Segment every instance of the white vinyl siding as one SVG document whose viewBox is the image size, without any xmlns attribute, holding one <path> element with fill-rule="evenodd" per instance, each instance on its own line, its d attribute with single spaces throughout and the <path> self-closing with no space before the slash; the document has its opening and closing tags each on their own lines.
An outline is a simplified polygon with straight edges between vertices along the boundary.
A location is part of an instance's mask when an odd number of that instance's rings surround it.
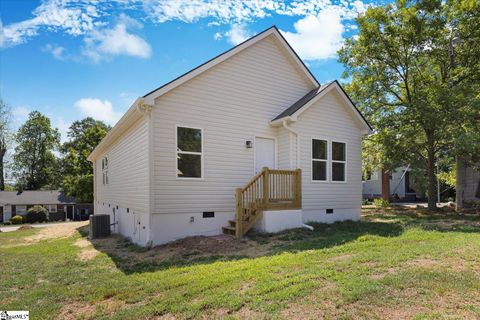
<svg viewBox="0 0 480 320">
<path fill-rule="evenodd" d="M 290 132 L 281 126 L 277 131 L 278 158 L 278 169 L 291 169 L 291 156 L 292 152 L 291 147 Z"/>
<path fill-rule="evenodd" d="M 279 129 L 269 126 L 270 121 L 312 89 L 313 85 L 293 62 L 289 60 L 275 38 L 269 37 L 257 43 L 157 99 L 153 110 L 154 130 L 154 212 L 165 214 L 198 213 L 209 211 L 233 215 L 235 203 L 235 188 L 242 186 L 251 179 L 254 173 L 254 148 L 245 148 L 245 140 L 254 140 L 254 136 L 269 137 L 276 137 Z M 174 173 L 176 164 L 175 153 L 175 128 L 178 123 L 193 127 L 204 128 L 204 164 L 204 179 L 177 179 Z M 279 144 L 279 167 L 289 166 L 290 155 L 284 154 L 290 147 L 283 144 L 283 140 Z M 289 139 L 286 132 L 284 138 Z"/>
<path fill-rule="evenodd" d="M 100 173 L 96 175 L 95 191 L 96 197 L 95 201 L 96 213 L 106 213 L 111 214 L 114 207 L 119 206 L 125 208 L 129 208 L 129 212 L 142 213 L 148 213 L 149 209 L 149 185 L 148 142 L 148 118 L 144 117 L 136 123 L 119 139 L 114 142 L 102 155 L 97 158 L 95 172 Z M 108 164 L 102 171 L 102 162 L 108 153 Z M 108 168 L 108 181 L 104 183 L 106 168 Z"/>
<path fill-rule="evenodd" d="M 302 172 L 302 189 L 303 195 L 302 204 L 303 210 L 316 210 L 320 208 L 332 208 L 336 209 L 353 208 L 360 208 L 362 187 L 361 174 L 361 129 L 355 116 L 342 99 L 337 92 L 333 91 L 327 94 L 299 116 L 298 120 L 290 126 L 300 134 L 300 157 Z M 312 138 L 317 138 L 329 141 L 340 141 L 346 143 L 347 164 L 346 175 L 346 182 L 337 183 L 330 181 L 317 183 L 311 179 L 312 175 L 311 167 L 312 157 Z M 328 143 L 329 149 L 331 149 L 331 143 Z"/>
</svg>

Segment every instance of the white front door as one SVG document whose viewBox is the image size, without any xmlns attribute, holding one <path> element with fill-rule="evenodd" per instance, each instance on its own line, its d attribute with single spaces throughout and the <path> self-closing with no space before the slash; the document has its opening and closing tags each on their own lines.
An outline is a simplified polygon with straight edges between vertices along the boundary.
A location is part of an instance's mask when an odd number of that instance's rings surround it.
<svg viewBox="0 0 480 320">
<path fill-rule="evenodd" d="M 255 174 L 261 171 L 263 167 L 276 168 L 275 161 L 275 139 L 256 137 L 255 140 Z"/>
</svg>

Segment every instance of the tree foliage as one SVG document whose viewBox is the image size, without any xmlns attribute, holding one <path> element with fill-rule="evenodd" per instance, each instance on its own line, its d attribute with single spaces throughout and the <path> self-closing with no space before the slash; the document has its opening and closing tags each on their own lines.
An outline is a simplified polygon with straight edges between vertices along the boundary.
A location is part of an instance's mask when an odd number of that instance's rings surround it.
<svg viewBox="0 0 480 320">
<path fill-rule="evenodd" d="M 93 118 L 87 117 L 85 119 L 73 122 L 69 129 L 68 134 L 69 140 L 62 145 L 61 150 L 63 155 L 62 164 L 62 171 L 63 179 L 61 183 L 61 188 L 67 195 L 76 197 L 77 202 L 93 202 L 93 168 L 91 163 L 87 159 L 88 156 L 106 135 L 111 127 L 102 122 L 94 120 Z"/>
<path fill-rule="evenodd" d="M 37 111 L 33 111 L 29 115 L 27 120 L 20 128 L 15 136 L 15 141 L 17 145 L 15 149 L 13 169 L 18 184 L 28 190 L 37 190 L 47 186 L 50 188 L 55 187 L 58 174 L 58 162 L 54 154 L 54 150 L 58 148 L 60 137 L 58 130 L 51 127 L 50 119 Z"/>
<path fill-rule="evenodd" d="M 383 7 L 370 8 L 364 15 L 358 18 L 359 32 L 358 39 L 348 39 L 339 53 L 340 60 L 346 67 L 345 77 L 351 77 L 352 83 L 346 88 L 376 130 L 370 141 L 377 151 L 373 163 L 394 167 L 400 163 L 416 163 L 427 171 L 429 208 L 435 209 L 436 189 L 435 166 L 439 158 L 448 153 L 473 153 L 480 141 L 478 137 L 478 121 L 473 120 L 479 115 L 480 60 L 480 5 L 477 1 L 465 0 L 443 3 L 439 0 L 407 1 L 403 0 Z"/>
</svg>

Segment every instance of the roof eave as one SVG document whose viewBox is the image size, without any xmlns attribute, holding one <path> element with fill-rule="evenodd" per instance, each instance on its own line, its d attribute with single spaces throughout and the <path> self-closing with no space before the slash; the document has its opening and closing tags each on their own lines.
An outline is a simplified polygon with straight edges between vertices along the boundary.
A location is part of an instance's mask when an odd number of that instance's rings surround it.
<svg viewBox="0 0 480 320">
<path fill-rule="evenodd" d="M 98 155 L 100 153 L 112 142 L 118 138 L 134 123 L 141 118 L 145 113 L 138 109 L 144 103 L 144 99 L 140 97 L 136 99 L 129 109 L 107 134 L 90 154 L 87 158 L 87 161 L 94 162 Z"/>
</svg>

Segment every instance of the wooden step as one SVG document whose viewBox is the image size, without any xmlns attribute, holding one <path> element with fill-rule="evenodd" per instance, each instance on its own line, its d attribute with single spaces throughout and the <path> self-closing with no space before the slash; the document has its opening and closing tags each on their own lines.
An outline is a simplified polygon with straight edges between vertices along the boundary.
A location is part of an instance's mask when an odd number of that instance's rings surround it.
<svg viewBox="0 0 480 320">
<path fill-rule="evenodd" d="M 229 226 L 230 226 L 235 228 L 236 226 L 236 221 L 232 220 L 229 220 Z"/>
<path fill-rule="evenodd" d="M 227 226 L 223 227 L 222 228 L 224 234 L 234 235 L 236 234 L 236 230 L 235 227 Z"/>
</svg>

